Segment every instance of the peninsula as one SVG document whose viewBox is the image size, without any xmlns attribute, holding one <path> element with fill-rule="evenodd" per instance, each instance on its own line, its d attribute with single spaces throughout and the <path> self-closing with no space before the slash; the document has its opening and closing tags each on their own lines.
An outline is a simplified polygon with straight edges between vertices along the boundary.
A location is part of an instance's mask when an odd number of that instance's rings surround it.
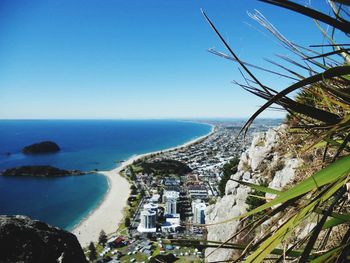
<svg viewBox="0 0 350 263">
<path fill-rule="evenodd" d="M 19 176 L 46 177 L 58 177 L 70 175 L 79 175 L 86 174 L 78 170 L 66 170 L 47 165 L 33 165 L 31 166 L 23 166 L 12 168 L 7 169 L 2 172 L 1 175 L 6 176 Z"/>
</svg>

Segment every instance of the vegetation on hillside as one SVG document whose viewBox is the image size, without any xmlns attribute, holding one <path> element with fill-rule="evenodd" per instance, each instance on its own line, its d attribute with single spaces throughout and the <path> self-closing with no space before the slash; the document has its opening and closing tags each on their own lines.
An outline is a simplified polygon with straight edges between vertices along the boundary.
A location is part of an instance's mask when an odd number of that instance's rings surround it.
<svg viewBox="0 0 350 263">
<path fill-rule="evenodd" d="M 227 163 L 223 166 L 222 171 L 222 176 L 220 181 L 218 187 L 220 194 L 221 198 L 222 197 L 225 195 L 225 191 L 226 185 L 231 176 L 237 172 L 237 168 L 239 161 L 239 159 L 237 158 L 233 158 Z"/>
<path fill-rule="evenodd" d="M 253 210 L 265 204 L 266 202 L 265 196 L 265 192 L 259 189 L 252 189 L 252 191 L 246 200 L 246 203 L 248 206 L 247 210 L 248 212 Z M 262 210 L 261 212 L 254 214 L 248 217 L 249 222 L 250 221 L 255 220 L 261 218 L 264 214 L 264 212 Z M 259 182 L 259 185 L 265 187 L 269 186 L 268 185 L 268 183 L 264 180 L 262 178 Z"/>
</svg>

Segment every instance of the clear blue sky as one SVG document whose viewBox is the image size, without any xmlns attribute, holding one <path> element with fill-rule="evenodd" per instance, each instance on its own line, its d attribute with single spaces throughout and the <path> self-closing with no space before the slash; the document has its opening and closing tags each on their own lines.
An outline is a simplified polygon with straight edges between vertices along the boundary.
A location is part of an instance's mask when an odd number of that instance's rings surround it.
<svg viewBox="0 0 350 263">
<path fill-rule="evenodd" d="M 293 41 L 308 45 L 322 42 L 322 38 L 313 23 L 301 16 L 254 0 L 204 0 L 200 1 L 184 0 L 127 0 L 123 1 L 117 0 L 1 0 L 0 5 L 0 118 L 187 118 L 210 117 L 246 117 L 253 113 L 263 102 L 230 83 L 233 79 L 241 80 L 237 65 L 208 53 L 207 49 L 213 47 L 223 51 L 224 49 L 200 13 L 200 7 L 205 10 L 241 58 L 261 66 L 268 66 L 263 57 L 273 58 L 274 53 L 288 53 L 277 45 L 272 37 L 265 36 L 247 25 L 249 23 L 260 28 L 256 23 L 249 18 L 246 12 L 258 9 L 288 37 Z M 264 74 L 262 80 L 278 90 L 290 82 Z M 272 111 L 265 113 L 265 117 L 281 116 L 281 114 Z"/>
</svg>

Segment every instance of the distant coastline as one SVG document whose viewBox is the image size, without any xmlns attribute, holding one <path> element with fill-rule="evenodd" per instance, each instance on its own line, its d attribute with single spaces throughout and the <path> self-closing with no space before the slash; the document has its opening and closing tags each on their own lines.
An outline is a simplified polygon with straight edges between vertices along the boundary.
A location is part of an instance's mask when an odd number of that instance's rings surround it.
<svg viewBox="0 0 350 263">
<path fill-rule="evenodd" d="M 125 178 L 120 174 L 124 169 L 135 161 L 146 157 L 152 155 L 171 151 L 185 147 L 188 147 L 204 140 L 215 132 L 215 125 L 203 122 L 195 122 L 201 124 L 211 126 L 211 130 L 205 135 L 193 139 L 177 146 L 165 149 L 132 156 L 115 168 L 108 171 L 100 171 L 99 173 L 105 175 L 108 181 L 108 189 L 105 195 L 97 207 L 93 210 L 75 226 L 71 232 L 76 235 L 80 243 L 83 247 L 87 246 L 91 241 L 96 242 L 98 239 L 99 234 L 102 229 L 107 233 L 111 233 L 116 231 L 124 215 L 123 211 L 127 203 L 127 200 L 130 194 L 130 185 L 126 178 Z"/>
</svg>

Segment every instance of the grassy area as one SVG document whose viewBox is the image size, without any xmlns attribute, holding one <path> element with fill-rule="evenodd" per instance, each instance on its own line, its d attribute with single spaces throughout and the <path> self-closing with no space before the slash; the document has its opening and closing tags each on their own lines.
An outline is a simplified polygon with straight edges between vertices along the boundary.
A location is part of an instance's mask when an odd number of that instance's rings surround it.
<svg viewBox="0 0 350 263">
<path fill-rule="evenodd" d="M 129 250 L 128 246 L 117 248 L 112 250 L 105 254 L 105 257 L 110 256 L 108 257 L 113 257 L 112 251 L 116 250 L 120 252 L 124 255 L 120 259 L 121 262 L 130 262 L 130 260 L 135 259 L 135 262 L 141 262 L 143 261 L 148 262 L 148 258 L 151 256 L 155 256 L 161 254 L 160 248 L 158 243 L 154 242 L 152 246 L 153 248 L 153 253 L 150 255 L 140 252 L 139 251 L 134 254 L 128 255 L 126 254 L 130 251 Z M 175 254 L 177 258 L 180 258 L 175 262 L 184 263 L 192 262 L 196 263 L 203 262 L 203 260 L 196 255 L 192 255 L 195 251 L 195 249 L 188 247 L 181 247 L 177 250 L 175 246 L 174 249 L 165 251 L 162 255 L 173 254 Z M 95 244 L 96 248 L 96 251 L 98 255 L 103 251 L 103 247 L 99 244 Z M 87 249 L 85 249 L 84 252 L 87 253 Z M 187 257 L 184 253 L 188 253 Z M 183 256 L 180 256 L 181 253 L 183 253 Z"/>
<path fill-rule="evenodd" d="M 131 219 L 133 216 L 135 211 L 139 204 L 141 200 L 142 199 L 141 194 L 138 194 L 135 200 L 131 201 L 130 204 L 125 207 L 123 213 L 123 217 L 120 223 L 116 232 L 119 234 L 124 235 L 126 234 L 127 227 L 125 225 L 125 218 L 127 218 L 127 217 Z M 130 182 L 130 177 L 126 176 L 124 169 L 120 174 L 124 177 Z M 129 165 L 134 168 L 137 169 L 137 166 L 133 165 Z"/>
<path fill-rule="evenodd" d="M 101 245 L 97 243 L 96 242 L 95 246 L 97 254 L 100 254 L 103 250 L 105 248 Z"/>
<path fill-rule="evenodd" d="M 136 262 L 140 262 L 144 261 L 147 262 L 150 255 L 148 255 L 141 253 L 137 253 L 134 255 L 126 255 L 120 258 L 121 262 L 128 262 L 133 259 L 137 260 L 136 261 Z M 190 262 L 197 263 L 204 262 L 199 258 L 197 257 L 192 255 L 190 256 L 179 256 L 179 255 L 175 253 L 178 258 L 180 258 L 175 262 L 180 263 L 188 263 Z M 172 253 L 173 255 L 173 252 L 166 252 L 168 253 L 164 253 L 164 255 Z M 151 256 L 155 256 L 159 254 L 154 254 Z"/>
<path fill-rule="evenodd" d="M 194 259 L 187 257 L 179 257 L 179 259 L 175 262 L 178 263 L 196 263 L 205 262 L 201 260 L 202 259 L 196 258 L 192 258 Z"/>
<path fill-rule="evenodd" d="M 130 165 L 130 166 L 136 174 L 137 173 L 144 171 L 143 170 L 143 168 L 139 165 L 134 164 Z"/>
<path fill-rule="evenodd" d="M 147 262 L 148 260 L 149 255 L 144 254 L 140 253 L 136 253 L 135 255 L 126 255 L 120 258 L 121 262 L 131 262 L 129 261 L 133 259 L 137 260 L 134 262 L 140 262 L 144 261 Z"/>
<path fill-rule="evenodd" d="M 160 247 L 157 245 L 155 250 L 153 251 L 152 256 L 156 256 L 156 255 L 160 254 Z"/>
<path fill-rule="evenodd" d="M 125 225 L 125 219 L 129 214 L 129 208 L 128 206 L 124 208 L 123 217 L 118 226 L 116 233 L 120 235 L 126 235 L 128 231 L 127 232 L 127 227 Z"/>
</svg>

